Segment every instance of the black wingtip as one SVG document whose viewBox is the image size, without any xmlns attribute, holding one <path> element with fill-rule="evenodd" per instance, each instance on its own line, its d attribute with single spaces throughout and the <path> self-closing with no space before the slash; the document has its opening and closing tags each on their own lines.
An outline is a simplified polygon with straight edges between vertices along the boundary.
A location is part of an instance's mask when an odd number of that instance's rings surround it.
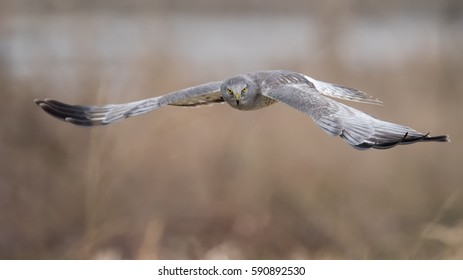
<svg viewBox="0 0 463 280">
<path fill-rule="evenodd" d="M 54 100 L 52 99 L 47 98 L 43 99 L 35 99 L 34 102 L 36 104 L 44 111 L 50 115 L 60 120 L 68 122 L 77 125 L 83 126 L 87 126 L 104 125 L 105 123 L 98 121 L 94 120 L 87 115 L 88 109 L 89 107 L 77 105 L 71 105 Z"/>
<path fill-rule="evenodd" d="M 398 145 L 402 145 L 411 144 L 419 142 L 450 142 L 450 139 L 448 135 L 430 136 L 429 133 L 416 136 L 410 136 L 408 132 L 403 135 L 403 137 L 395 141 L 379 142 L 371 143 L 365 142 L 358 145 L 352 146 L 355 148 L 360 150 L 364 150 L 372 148 L 375 149 L 379 149 L 383 150 L 392 148 Z"/>
<path fill-rule="evenodd" d="M 449 135 L 441 135 L 437 136 L 428 136 L 421 140 L 423 141 L 440 142 L 450 142 L 450 140 Z"/>
</svg>

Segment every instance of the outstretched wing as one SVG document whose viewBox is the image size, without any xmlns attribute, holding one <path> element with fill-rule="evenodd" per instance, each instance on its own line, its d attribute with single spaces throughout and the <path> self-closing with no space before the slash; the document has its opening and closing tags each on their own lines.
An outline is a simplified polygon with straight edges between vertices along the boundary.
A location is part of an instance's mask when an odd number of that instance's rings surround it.
<svg viewBox="0 0 463 280">
<path fill-rule="evenodd" d="M 376 119 L 360 111 L 323 96 L 313 84 L 307 83 L 285 83 L 278 85 L 274 84 L 270 87 L 263 88 L 262 94 L 268 97 L 286 104 L 296 109 L 309 115 L 319 127 L 329 134 L 335 136 L 340 136 L 352 146 L 357 149 L 366 149 L 370 148 L 383 149 L 387 149 L 397 145 L 408 144 L 420 141 L 432 141 L 449 142 L 448 136 L 445 135 L 432 137 L 427 134 L 420 133 L 408 127 Z"/>
<path fill-rule="evenodd" d="M 224 102 L 220 92 L 221 81 L 208 83 L 178 91 L 165 95 L 123 104 L 110 104 L 102 106 L 93 106 L 71 105 L 51 99 L 36 99 L 34 102 L 46 112 L 51 115 L 62 120 L 70 122 L 77 125 L 89 126 L 98 125 L 106 125 L 133 116 L 140 115 L 159 108 L 165 105 L 182 106 L 196 106 Z"/>
</svg>

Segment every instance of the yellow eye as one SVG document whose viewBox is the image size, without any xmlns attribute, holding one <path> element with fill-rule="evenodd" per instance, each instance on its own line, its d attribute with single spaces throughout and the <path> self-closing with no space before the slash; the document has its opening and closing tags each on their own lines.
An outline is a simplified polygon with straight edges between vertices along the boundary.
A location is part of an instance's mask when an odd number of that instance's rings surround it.
<svg viewBox="0 0 463 280">
<path fill-rule="evenodd" d="M 246 93 L 247 92 L 247 88 L 246 87 L 242 89 L 242 93 Z"/>
<path fill-rule="evenodd" d="M 227 89 L 227 93 L 231 95 L 233 95 L 233 91 L 231 89 Z"/>
</svg>

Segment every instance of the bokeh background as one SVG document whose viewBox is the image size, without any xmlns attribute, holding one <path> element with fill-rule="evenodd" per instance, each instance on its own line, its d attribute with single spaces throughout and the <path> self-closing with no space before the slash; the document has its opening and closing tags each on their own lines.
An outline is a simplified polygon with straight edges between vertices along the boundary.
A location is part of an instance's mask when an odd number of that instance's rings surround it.
<svg viewBox="0 0 463 280">
<path fill-rule="evenodd" d="M 158 0 L 154 1 L 0 0 L 0 7 L 0 186 L 0 259 L 463 259 L 463 148 L 462 144 L 463 66 L 463 2 L 458 0 L 322 1 L 266 1 Z M 107 127 L 88 128 L 76 127 L 49 117 L 31 102 L 36 98 L 49 97 L 76 104 L 100 104 L 126 102 L 149 97 L 240 73 L 265 69 L 286 69 L 304 73 L 315 78 L 361 89 L 382 100 L 385 106 L 349 104 L 380 118 L 404 124 L 423 132 L 451 135 L 452 143 L 426 143 L 399 147 L 384 151 L 356 151 L 338 138 L 328 136 L 303 114 L 281 104 L 253 112 L 241 112 L 224 105 L 189 108 L 170 107 Z"/>
</svg>

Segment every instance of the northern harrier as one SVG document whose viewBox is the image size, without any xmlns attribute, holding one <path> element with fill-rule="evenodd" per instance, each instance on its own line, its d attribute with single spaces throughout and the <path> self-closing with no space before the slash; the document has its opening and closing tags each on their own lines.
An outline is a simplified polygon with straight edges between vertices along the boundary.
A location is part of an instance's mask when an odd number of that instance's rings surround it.
<svg viewBox="0 0 463 280">
<path fill-rule="evenodd" d="M 449 142 L 448 135 L 432 136 L 421 133 L 405 126 L 376 119 L 362 112 L 331 99 L 331 97 L 352 101 L 374 104 L 378 104 L 382 102 L 358 90 L 334 84 L 319 81 L 302 74 L 286 71 L 277 70 L 255 72 L 236 76 L 225 80 L 207 83 L 161 96 L 123 104 L 112 104 L 101 106 L 92 106 L 70 105 L 50 99 L 38 99 L 34 102 L 51 115 L 65 121 L 84 126 L 105 125 L 154 110 L 166 105 L 181 106 L 194 106 L 226 102 L 235 109 L 242 110 L 254 110 L 266 107 L 277 102 L 282 102 L 310 116 L 320 128 L 330 135 L 341 137 L 356 149 L 386 149 L 399 145 L 420 142 Z"/>
</svg>

